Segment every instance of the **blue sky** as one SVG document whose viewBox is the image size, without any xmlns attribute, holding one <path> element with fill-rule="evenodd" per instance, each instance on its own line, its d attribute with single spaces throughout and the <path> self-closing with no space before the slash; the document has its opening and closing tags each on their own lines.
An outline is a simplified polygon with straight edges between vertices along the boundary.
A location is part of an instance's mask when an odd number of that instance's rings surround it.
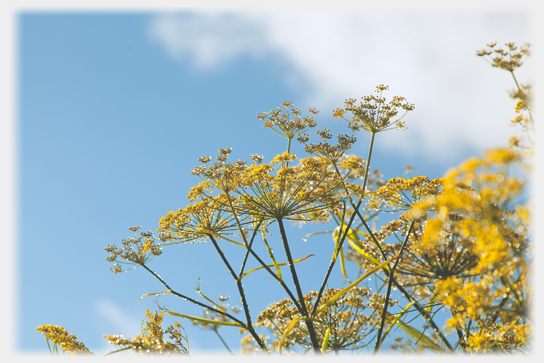
<svg viewBox="0 0 544 363">
<path fill-rule="evenodd" d="M 285 141 L 263 127 L 256 115 L 289 100 L 302 109 L 317 108 L 319 125 L 337 133 L 346 131 L 344 123 L 332 118 L 332 109 L 343 106 L 343 100 L 371 94 L 377 84 L 389 84 L 388 96 L 401 95 L 417 106 L 406 118 L 408 131 L 379 134 L 372 163 L 388 178 L 402 175 L 407 164 L 414 168 L 414 174 L 440 178 L 447 169 L 489 147 L 504 145 L 513 129 L 508 126 L 515 104 L 505 92 L 514 85 L 506 72 L 494 69 L 473 54 L 490 42 L 533 41 L 527 12 L 319 12 L 253 12 L 108 13 L 32 12 L 19 12 L 16 19 L 17 209 L 17 318 L 16 349 L 21 352 L 47 352 L 47 344 L 35 328 L 42 324 L 62 325 L 97 353 L 110 350 L 102 335 L 121 334 L 130 338 L 138 333 L 146 308 L 155 306 L 151 297 L 138 302 L 141 295 L 165 289 L 141 268 L 117 275 L 110 272 L 104 248 L 132 235 L 128 227 L 138 225 L 154 232 L 161 217 L 171 210 L 186 207 L 188 190 L 200 180 L 190 173 L 202 155 L 216 156 L 218 148 L 233 147 L 232 159 L 249 160 L 249 154 L 263 154 L 266 160 L 285 150 Z M 149 265 L 178 290 L 196 298 L 195 286 L 200 277 L 202 290 L 207 296 L 231 295 L 232 305 L 239 305 L 234 285 L 210 243 L 170 247 Z M 297 266 L 305 290 L 319 289 L 333 246 L 329 236 L 314 237 L 304 244 L 302 236 L 321 227 L 291 227 L 294 256 L 317 255 Z M 256 291 L 249 296 L 253 318 L 269 304 L 286 296 L 264 273 L 247 279 L 246 289 Z M 193 355 L 225 350 L 214 334 L 195 328 L 185 319 Z M 171 310 L 199 316 L 202 309 L 166 296 L 160 298 Z M 220 329 L 232 349 L 239 349 L 237 328 Z M 352 152 L 365 157 L 369 138 L 362 134 Z M 518 76 L 523 81 L 530 79 L 531 60 Z M 341 273 L 334 270 L 331 286 L 342 285 Z"/>
</svg>

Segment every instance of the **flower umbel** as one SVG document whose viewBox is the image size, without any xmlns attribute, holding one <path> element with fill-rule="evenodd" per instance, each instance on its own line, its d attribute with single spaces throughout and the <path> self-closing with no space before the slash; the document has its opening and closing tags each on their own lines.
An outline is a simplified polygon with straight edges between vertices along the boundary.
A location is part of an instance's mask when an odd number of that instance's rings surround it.
<svg viewBox="0 0 544 363">
<path fill-rule="evenodd" d="M 380 85 L 375 88 L 378 96 L 372 95 L 363 97 L 361 102 L 358 106 L 355 99 L 349 99 L 345 101 L 345 106 L 344 110 L 352 113 L 353 117 L 349 122 L 349 126 L 353 131 L 362 129 L 374 133 L 380 132 L 392 129 L 405 129 L 406 126 L 402 119 L 407 113 L 415 108 L 413 104 L 408 103 L 404 97 L 398 96 L 394 96 L 390 102 L 386 104 L 386 99 L 382 95 L 383 91 L 388 90 L 388 86 Z M 344 118 L 340 108 L 334 112 L 334 116 L 338 118 L 340 117 Z M 404 114 L 397 118 L 397 116 L 400 110 L 404 110 Z"/>
<path fill-rule="evenodd" d="M 41 325 L 35 329 L 40 333 L 44 335 L 48 342 L 50 341 L 53 342 L 53 351 L 50 347 L 51 354 L 58 354 L 57 346 L 61 348 L 63 352 L 69 355 L 95 355 L 82 343 L 77 341 L 77 335 L 69 334 L 67 330 L 60 326 L 54 325 Z"/>
<path fill-rule="evenodd" d="M 145 317 L 142 326 L 142 334 L 137 336 L 132 339 L 125 339 L 122 335 L 104 336 L 110 344 L 114 344 L 121 350 L 130 350 L 139 355 L 171 355 L 188 354 L 189 352 L 185 331 L 181 332 L 182 328 L 180 322 L 175 323 L 163 331 L 162 326 L 164 312 L 152 314 L 148 308 Z M 170 334 L 170 338 L 174 342 L 165 341 L 164 334 Z"/>
<path fill-rule="evenodd" d="M 145 232 L 140 232 L 140 236 L 137 237 L 136 232 L 142 227 L 130 227 L 129 229 L 134 232 L 134 237 L 122 240 L 122 248 L 119 248 L 114 245 L 110 245 L 104 249 L 111 255 L 106 259 L 110 262 L 116 262 L 111 270 L 115 273 L 123 272 L 120 263 L 125 263 L 137 265 L 141 265 L 149 261 L 162 253 L 160 245 L 155 244 L 155 238 L 151 231 Z"/>
</svg>

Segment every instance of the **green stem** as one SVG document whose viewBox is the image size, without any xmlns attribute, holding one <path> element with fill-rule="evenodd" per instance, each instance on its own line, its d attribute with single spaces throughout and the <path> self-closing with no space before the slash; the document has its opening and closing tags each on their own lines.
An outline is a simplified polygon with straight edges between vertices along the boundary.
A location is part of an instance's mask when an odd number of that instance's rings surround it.
<svg viewBox="0 0 544 363">
<path fill-rule="evenodd" d="M 253 242 L 259 229 L 261 224 L 262 224 L 263 220 L 261 219 L 256 226 L 254 230 L 253 234 L 249 243 L 247 247 L 247 250 L 243 260 L 242 264 L 239 274 L 240 277 L 242 275 L 248 258 Z"/>
<path fill-rule="evenodd" d="M 302 309 L 297 300 L 294 296 L 290 289 L 287 286 L 283 280 L 276 275 L 260 257 L 249 247 L 249 251 L 267 272 L 279 282 L 295 305 L 298 311 L 301 311 Z"/>
<path fill-rule="evenodd" d="M 244 231 L 239 220 L 235 209 L 232 202 L 230 194 L 227 192 L 224 193 L 226 194 L 229 204 L 229 205 L 232 211 L 232 213 L 235 219 L 240 232 L 240 233 L 245 245 L 247 246 L 248 244 L 247 240 L 245 236 Z"/>
<path fill-rule="evenodd" d="M 360 214 L 359 217 L 367 230 L 368 234 L 370 235 L 373 240 L 375 244 L 379 249 L 385 261 L 387 259 L 384 251 L 381 246 L 379 242 L 374 235 L 374 234 Z"/>
<path fill-rule="evenodd" d="M 309 317 L 307 309 L 304 300 L 304 298 L 293 261 L 288 242 L 281 216 L 277 218 L 280 231 L 284 248 L 289 265 L 294 284 L 299 298 L 301 308 L 300 312 L 305 318 Z M 313 323 L 310 319 L 304 319 L 309 333 L 312 344 L 314 350 L 316 355 L 322 355 L 320 348 L 316 335 Z"/>
<path fill-rule="evenodd" d="M 513 71 L 510 71 L 511 74 L 514 80 L 519 92 L 522 92 L 521 89 L 520 85 L 519 85 L 516 77 Z M 533 131 L 535 130 L 534 125 L 533 119 L 531 111 L 527 108 L 529 115 L 529 119 L 530 117 L 531 124 Z"/>
<path fill-rule="evenodd" d="M 363 193 L 362 197 L 364 198 L 364 194 L 366 187 L 369 170 L 373 147 L 375 135 L 375 133 L 372 133 L 371 141 L 370 144 L 369 151 L 367 159 L 367 163 L 365 173 L 363 184 Z"/>
<path fill-rule="evenodd" d="M 172 294 L 197 305 L 224 316 L 238 323 L 246 329 L 246 324 L 241 321 L 233 316 L 227 313 L 220 310 L 207 305 L 193 299 L 177 292 L 171 289 L 169 285 L 159 276 L 153 271 L 148 268 L 145 264 L 141 264 L 142 268 L 143 267 L 162 283 Z"/>
<path fill-rule="evenodd" d="M 356 213 L 358 213 L 359 208 L 362 203 L 362 199 L 360 199 L 358 203 L 354 208 L 354 211 L 345 229 L 341 239 L 337 244 L 337 249 L 336 247 L 335 253 L 332 258 L 319 292 L 317 296 L 316 301 L 312 312 L 312 316 L 316 311 L 318 306 L 329 277 L 331 273 L 337 259 L 338 254 L 342 246 L 354 220 Z M 364 194 L 366 187 L 368 176 L 373 147 L 375 135 L 373 132 L 372 134 L 367 160 L 367 164 L 365 170 L 365 174 L 363 182 L 363 195 L 360 197 L 364 198 Z M 361 220 L 363 218 L 360 216 Z"/>
<path fill-rule="evenodd" d="M 315 314 L 319 305 L 322 295 L 334 266 L 338 256 L 340 250 L 345 240 L 356 215 L 357 214 L 353 213 L 352 214 L 348 223 L 344 229 L 342 236 L 340 240 L 336 245 L 335 253 L 334 253 L 321 286 L 316 299 L 312 312 L 312 316 Z M 355 208 L 358 208 L 362 204 L 362 200 L 360 200 Z"/>
<path fill-rule="evenodd" d="M 233 352 L 231 350 L 226 343 L 220 334 L 219 335 L 218 329 L 212 329 L 216 334 L 230 354 L 234 356 Z"/>
<path fill-rule="evenodd" d="M 404 288 L 404 287 L 397 282 L 393 277 L 389 277 L 389 271 L 384 268 L 383 270 L 386 276 L 391 279 L 395 285 L 395 286 L 405 297 L 409 302 L 414 301 L 415 303 L 415 307 L 418 311 L 424 318 L 427 322 L 439 336 L 446 347 L 451 351 L 453 351 L 453 348 L 449 342 L 448 342 L 443 334 L 433 320 L 421 305 L 414 299 L 411 296 Z M 364 220 L 361 216 L 360 217 L 367 231 L 372 238 L 374 242 L 379 249 L 385 261 L 387 259 L 384 252 L 376 238 L 371 230 Z"/>
<path fill-rule="evenodd" d="M 440 338 L 441 340 L 448 349 L 453 352 L 454 350 L 450 343 L 447 340 L 432 318 L 424 308 L 420 305 L 418 301 L 413 298 L 404 288 L 404 287 L 397 282 L 393 277 L 392 279 L 393 283 L 398 290 L 403 294 L 406 299 L 410 302 L 414 301 L 415 302 L 414 306 Z M 389 272 L 384 269 L 386 276 L 389 276 Z"/>
<path fill-rule="evenodd" d="M 263 351 L 268 352 L 267 348 L 256 333 L 252 325 L 252 321 L 250 315 L 249 309 L 245 295 L 245 292 L 243 288 L 242 283 L 232 268 L 230 264 L 226 258 L 223 252 L 220 248 L 215 239 L 212 235 L 208 235 L 213 244 L 220 256 L 223 261 L 227 267 L 229 272 L 235 280 L 238 288 L 247 322 L 246 328 L 251 334 L 257 342 Z"/>
<path fill-rule="evenodd" d="M 376 343 L 373 355 L 377 354 L 381 345 L 381 338 L 385 323 L 389 300 L 391 292 L 394 271 L 398 264 L 400 260 L 400 258 L 407 243 L 415 222 L 415 219 L 411 223 L 408 231 L 399 253 L 399 258 L 395 262 L 393 266 L 390 270 L 388 285 L 386 294 L 385 299 L 381 322 L 380 325 L 377 336 Z"/>
</svg>

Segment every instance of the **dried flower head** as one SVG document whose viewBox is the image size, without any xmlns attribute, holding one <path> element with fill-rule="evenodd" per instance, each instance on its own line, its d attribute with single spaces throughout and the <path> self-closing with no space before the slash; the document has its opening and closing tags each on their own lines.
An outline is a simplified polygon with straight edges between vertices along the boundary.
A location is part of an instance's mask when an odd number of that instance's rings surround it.
<svg viewBox="0 0 544 363">
<path fill-rule="evenodd" d="M 506 49 L 496 47 L 497 43 L 493 42 L 488 44 L 486 49 L 478 50 L 475 55 L 482 57 L 492 64 L 493 67 L 500 68 L 510 72 L 512 72 L 523 65 L 523 63 L 531 54 L 530 50 L 531 44 L 525 43 L 519 48 L 513 42 L 505 43 Z"/>
<path fill-rule="evenodd" d="M 313 119 L 313 115 L 317 115 L 318 111 L 314 109 L 309 110 L 312 116 L 301 116 L 301 110 L 293 106 L 291 102 L 285 102 L 281 104 L 285 109 L 284 114 L 279 107 L 275 110 L 271 110 L 270 112 L 258 114 L 258 118 L 265 122 L 263 126 L 271 129 L 279 135 L 285 137 L 290 140 L 311 128 L 316 126 L 317 122 Z"/>
<path fill-rule="evenodd" d="M 129 229 L 134 232 L 134 237 L 122 240 L 122 247 L 119 248 L 114 245 L 109 245 L 105 249 L 105 251 L 111 254 L 106 260 L 110 262 L 116 262 L 111 270 L 115 273 L 123 272 L 120 263 L 126 264 L 141 265 L 149 261 L 162 253 L 161 246 L 155 243 L 155 238 L 151 231 L 141 232 L 139 238 L 135 233 L 142 227 L 130 227 Z"/>
<path fill-rule="evenodd" d="M 414 105 L 407 102 L 404 97 L 396 96 L 387 104 L 386 99 L 382 95 L 383 91 L 388 89 L 388 86 L 380 85 L 376 87 L 377 96 L 373 95 L 362 97 L 362 101 L 358 106 L 355 99 L 346 99 L 344 110 L 352 113 L 353 117 L 349 122 L 349 126 L 353 131 L 362 129 L 374 133 L 380 132 L 392 129 L 404 129 L 406 126 L 402 119 L 408 112 L 414 110 Z M 338 109 L 334 112 L 334 116 L 344 118 L 343 113 Z M 399 117 L 397 117 L 400 110 L 405 110 L 404 114 Z"/>
</svg>

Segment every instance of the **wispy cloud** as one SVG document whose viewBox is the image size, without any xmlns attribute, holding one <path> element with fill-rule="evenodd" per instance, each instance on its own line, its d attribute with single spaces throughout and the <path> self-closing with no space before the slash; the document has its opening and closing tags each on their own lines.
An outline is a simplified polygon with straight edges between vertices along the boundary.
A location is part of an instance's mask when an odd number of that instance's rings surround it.
<svg viewBox="0 0 544 363">
<path fill-rule="evenodd" d="M 142 320 L 135 317 L 115 303 L 109 300 L 103 299 L 95 301 L 94 308 L 95 313 L 100 320 L 101 327 L 111 330 L 105 333 L 107 335 L 112 335 L 121 334 L 129 339 L 137 335 L 141 335 L 141 324 Z M 104 345 L 98 349 L 98 353 L 101 354 L 114 350 L 115 347 L 107 343 L 104 338 Z"/>
<path fill-rule="evenodd" d="M 408 139 L 401 133 L 391 133 L 385 141 L 390 148 L 414 154 L 420 152 L 437 159 L 453 157 L 462 152 L 462 147 L 486 148 L 505 144 L 513 129 L 508 126 L 509 120 L 514 117 L 513 102 L 509 102 L 505 90 L 513 85 L 507 73 L 492 68 L 474 55 L 476 50 L 483 48 L 488 42 L 529 41 L 528 13 L 482 13 L 358 12 L 313 12 L 295 13 L 271 12 L 267 13 L 238 13 L 234 15 L 207 13 L 157 16 L 149 25 L 149 33 L 173 58 L 189 60 L 194 68 L 203 71 L 225 66 L 243 56 L 250 56 L 257 60 L 265 56 L 280 57 L 291 65 L 291 74 L 285 76 L 285 81 L 299 91 L 306 104 L 326 112 L 342 105 L 344 100 L 370 94 L 378 84 L 389 84 L 391 89 L 389 97 L 400 94 L 416 105 L 416 111 L 411 114 Z M 303 88 L 292 80 L 303 80 Z"/>
<path fill-rule="evenodd" d="M 247 55 L 255 57 L 263 56 L 269 45 L 262 41 L 265 36 L 264 29 L 256 22 L 248 18 L 217 13 L 210 13 L 203 16 L 183 15 L 164 15 L 156 18 L 150 23 L 149 32 L 151 38 L 163 45 L 169 55 L 177 59 L 189 58 L 196 69 L 204 71 L 221 67 L 240 56 Z"/>
</svg>

